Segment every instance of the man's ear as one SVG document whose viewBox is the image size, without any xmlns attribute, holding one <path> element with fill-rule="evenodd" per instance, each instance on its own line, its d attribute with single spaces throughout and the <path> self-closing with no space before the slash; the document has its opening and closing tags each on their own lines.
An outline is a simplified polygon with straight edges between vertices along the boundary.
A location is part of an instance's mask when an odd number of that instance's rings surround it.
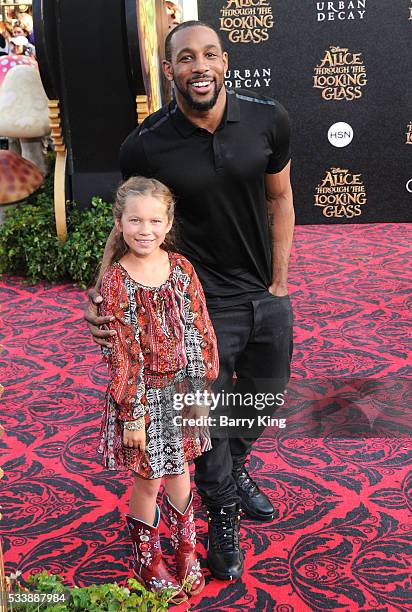
<svg viewBox="0 0 412 612">
<path fill-rule="evenodd" d="M 172 67 L 171 62 L 167 61 L 168 60 L 163 60 L 162 62 L 162 66 L 163 72 L 167 80 L 172 81 L 173 81 L 173 71 Z"/>
<path fill-rule="evenodd" d="M 225 68 L 225 72 L 227 72 L 229 64 L 229 59 L 228 54 L 225 50 L 222 54 L 222 57 Z"/>
</svg>

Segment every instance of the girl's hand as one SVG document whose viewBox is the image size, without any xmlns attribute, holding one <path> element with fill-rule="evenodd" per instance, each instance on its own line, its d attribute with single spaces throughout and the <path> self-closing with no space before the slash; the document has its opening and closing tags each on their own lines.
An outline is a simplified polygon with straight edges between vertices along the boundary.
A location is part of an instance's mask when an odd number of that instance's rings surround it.
<svg viewBox="0 0 412 612">
<path fill-rule="evenodd" d="M 184 415 L 184 417 L 187 418 L 192 419 L 196 419 L 202 417 L 202 419 L 204 419 L 209 416 L 210 409 L 209 405 L 202 404 L 204 405 L 195 405 L 188 407 L 187 412 L 185 410 Z"/>
<path fill-rule="evenodd" d="M 125 447 L 138 449 L 143 452 L 146 448 L 146 432 L 144 428 L 142 430 L 134 431 L 130 431 L 125 429 L 123 435 L 123 443 Z"/>
</svg>

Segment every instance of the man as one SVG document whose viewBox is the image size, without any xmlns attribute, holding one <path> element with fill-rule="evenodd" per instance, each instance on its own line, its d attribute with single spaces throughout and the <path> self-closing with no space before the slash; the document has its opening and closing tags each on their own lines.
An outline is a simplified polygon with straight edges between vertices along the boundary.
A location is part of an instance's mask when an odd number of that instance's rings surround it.
<svg viewBox="0 0 412 612">
<path fill-rule="evenodd" d="M 244 391 L 283 391 L 289 378 L 292 343 L 292 313 L 287 290 L 287 270 L 294 225 L 293 201 L 290 180 L 289 127 L 287 113 L 279 103 L 251 92 L 230 92 L 224 88 L 224 74 L 229 63 L 217 32 L 201 22 L 184 22 L 171 31 L 166 40 L 166 59 L 162 65 L 167 79 L 174 83 L 176 100 L 147 118 L 142 125 L 131 133 L 122 146 L 120 160 L 124 178 L 137 174 L 159 179 L 170 187 L 176 196 L 183 252 L 193 264 L 202 282 L 219 346 L 220 372 L 214 391 L 231 390 L 234 372 L 238 387 Z M 254 440 L 260 431 L 232 432 L 213 440 L 213 449 L 196 460 L 195 482 L 208 511 L 209 531 L 208 564 L 213 576 L 222 579 L 238 579 L 243 573 L 243 554 L 239 545 L 239 505 L 247 517 L 268 522 L 275 517 L 274 507 L 245 470 L 245 462 Z M 90 326 L 96 341 L 103 345 L 109 333 Z M 95 326 L 105 322 L 89 309 L 86 319 Z M 242 413 L 255 411 L 244 407 L 238 408 Z"/>
</svg>

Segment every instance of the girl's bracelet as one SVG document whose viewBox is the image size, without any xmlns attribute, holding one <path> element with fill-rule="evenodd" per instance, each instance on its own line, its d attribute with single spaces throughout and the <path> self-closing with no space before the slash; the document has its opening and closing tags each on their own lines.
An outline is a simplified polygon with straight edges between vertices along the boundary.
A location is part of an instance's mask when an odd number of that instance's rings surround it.
<svg viewBox="0 0 412 612">
<path fill-rule="evenodd" d="M 136 420 L 124 422 L 124 429 L 130 431 L 139 431 L 144 429 L 145 427 L 145 420 L 144 416 L 143 416 Z"/>
</svg>

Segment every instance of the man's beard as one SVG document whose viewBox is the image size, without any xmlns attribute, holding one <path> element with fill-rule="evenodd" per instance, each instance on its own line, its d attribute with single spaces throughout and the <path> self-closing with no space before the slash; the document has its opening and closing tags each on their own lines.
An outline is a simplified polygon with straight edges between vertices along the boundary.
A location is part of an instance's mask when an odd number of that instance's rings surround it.
<svg viewBox="0 0 412 612">
<path fill-rule="evenodd" d="M 209 110 L 214 107 L 216 103 L 221 89 L 223 85 L 223 82 L 218 89 L 218 86 L 215 80 L 214 83 L 214 91 L 212 96 L 209 100 L 205 101 L 197 101 L 192 98 L 188 91 L 181 88 L 175 80 L 174 84 L 176 88 L 187 103 L 193 110 L 200 111 L 205 111 Z"/>
</svg>

